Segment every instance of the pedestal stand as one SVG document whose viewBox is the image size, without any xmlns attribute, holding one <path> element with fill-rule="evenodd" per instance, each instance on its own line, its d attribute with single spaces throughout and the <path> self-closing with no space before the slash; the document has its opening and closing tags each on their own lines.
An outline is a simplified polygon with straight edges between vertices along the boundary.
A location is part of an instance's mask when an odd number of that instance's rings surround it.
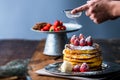
<svg viewBox="0 0 120 80">
<path fill-rule="evenodd" d="M 47 37 L 45 46 L 43 54 L 44 52 L 45 55 L 56 56 L 61 56 L 62 54 L 62 52 L 66 43 L 68 43 L 68 39 L 66 33 L 49 33 Z"/>
</svg>

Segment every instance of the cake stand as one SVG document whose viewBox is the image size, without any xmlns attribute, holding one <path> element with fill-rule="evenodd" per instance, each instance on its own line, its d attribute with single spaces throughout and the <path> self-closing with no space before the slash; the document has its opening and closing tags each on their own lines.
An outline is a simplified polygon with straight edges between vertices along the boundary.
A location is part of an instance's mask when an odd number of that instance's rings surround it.
<svg viewBox="0 0 120 80">
<path fill-rule="evenodd" d="M 64 49 L 65 44 L 69 43 L 68 42 L 67 33 L 77 31 L 81 28 L 83 27 L 79 24 L 68 23 L 64 23 L 62 24 L 66 26 L 66 30 L 64 31 L 56 32 L 42 31 L 32 29 L 32 31 L 43 33 L 47 33 L 47 37 L 45 45 L 43 54 L 51 56 L 61 56 L 62 54 L 63 49 Z"/>
<path fill-rule="evenodd" d="M 66 30 L 57 32 L 53 32 L 45 31 L 35 30 L 31 29 L 34 31 L 38 32 L 47 33 L 48 34 L 47 37 L 45 45 L 43 54 L 51 56 L 61 56 L 62 54 L 62 52 L 64 48 L 65 44 L 69 43 L 68 42 L 67 33 L 77 31 L 81 28 L 83 27 L 81 25 L 77 23 L 76 19 L 80 17 L 82 13 L 83 12 L 79 12 L 75 14 L 71 14 L 71 10 L 73 9 L 68 9 L 63 11 L 65 14 L 67 18 L 71 19 L 71 21 L 67 23 L 64 23 L 62 24 L 66 26 Z"/>
</svg>

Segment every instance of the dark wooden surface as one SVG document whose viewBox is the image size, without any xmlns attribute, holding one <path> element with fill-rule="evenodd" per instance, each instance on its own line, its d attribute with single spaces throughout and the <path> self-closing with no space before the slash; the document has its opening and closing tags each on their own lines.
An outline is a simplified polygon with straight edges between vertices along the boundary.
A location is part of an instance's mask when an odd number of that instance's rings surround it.
<svg viewBox="0 0 120 80">
<path fill-rule="evenodd" d="M 39 41 L 25 40 L 0 40 L 0 65 L 3 65 L 12 60 L 18 59 L 22 59 L 31 58 L 39 42 Z"/>
<path fill-rule="evenodd" d="M 0 65 L 2 65 L 12 60 L 17 59 L 22 59 L 31 58 L 31 61 L 29 65 L 30 66 L 33 68 L 30 70 L 29 69 L 29 73 L 32 79 L 33 80 L 68 80 L 66 79 L 54 77 L 42 76 L 38 76 L 40 75 L 35 74 L 35 71 L 42 68 L 48 64 L 53 63 L 58 61 L 62 61 L 62 57 L 55 57 L 43 55 L 44 46 L 45 42 L 45 40 L 38 41 L 24 40 L 0 40 Z M 101 39 L 97 40 L 99 39 L 95 40 L 95 42 L 96 42 L 101 46 L 103 58 L 104 61 L 108 61 L 118 63 L 120 64 L 120 39 L 116 39 L 104 40 Z"/>
</svg>

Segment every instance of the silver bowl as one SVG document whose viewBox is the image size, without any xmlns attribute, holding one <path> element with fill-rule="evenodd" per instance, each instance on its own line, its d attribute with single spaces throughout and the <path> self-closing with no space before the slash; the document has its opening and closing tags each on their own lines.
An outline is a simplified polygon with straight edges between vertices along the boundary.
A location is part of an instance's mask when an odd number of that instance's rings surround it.
<svg viewBox="0 0 120 80">
<path fill-rule="evenodd" d="M 82 12 L 79 12 L 75 14 L 71 14 L 72 9 L 68 9 L 64 10 L 65 15 L 69 18 L 72 19 L 73 19 L 77 18 L 81 16 Z"/>
</svg>

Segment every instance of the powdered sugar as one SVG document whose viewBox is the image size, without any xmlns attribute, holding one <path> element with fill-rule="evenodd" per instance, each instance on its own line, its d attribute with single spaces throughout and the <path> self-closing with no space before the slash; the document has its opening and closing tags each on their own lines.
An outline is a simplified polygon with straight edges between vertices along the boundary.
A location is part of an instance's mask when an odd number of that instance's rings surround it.
<svg viewBox="0 0 120 80">
<path fill-rule="evenodd" d="M 98 44 L 94 43 L 93 44 L 92 46 L 75 46 L 72 44 L 71 44 L 68 46 L 72 49 L 79 50 L 91 50 L 96 49 L 96 45 Z"/>
</svg>

